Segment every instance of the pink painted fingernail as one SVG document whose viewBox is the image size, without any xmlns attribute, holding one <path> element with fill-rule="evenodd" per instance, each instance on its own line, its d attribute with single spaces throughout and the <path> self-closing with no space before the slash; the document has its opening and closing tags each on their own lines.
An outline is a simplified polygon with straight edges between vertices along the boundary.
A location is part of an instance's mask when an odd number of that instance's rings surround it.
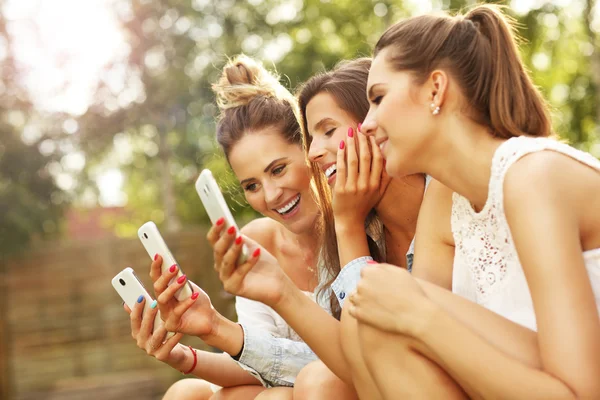
<svg viewBox="0 0 600 400">
<path fill-rule="evenodd" d="M 348 137 L 352 138 L 354 134 L 353 128 L 351 127 L 349 127 L 348 130 Z"/>
<path fill-rule="evenodd" d="M 169 272 L 171 273 L 175 272 L 175 271 L 177 267 L 177 266 L 178 265 L 174 264 L 169 268 Z"/>
<path fill-rule="evenodd" d="M 193 293 L 191 297 L 193 299 L 191 300 L 196 300 L 198 298 L 199 294 L 199 292 L 194 292 L 196 293 Z"/>
<path fill-rule="evenodd" d="M 240 236 L 238 237 L 237 237 L 235 241 L 236 245 L 240 245 L 242 242 L 242 237 Z"/>
<path fill-rule="evenodd" d="M 342 140 L 339 145 L 339 149 L 343 150 L 345 147 L 345 142 Z"/>
<path fill-rule="evenodd" d="M 177 280 L 177 283 L 182 284 L 186 279 L 186 275 L 184 275 L 180 276 Z"/>
<path fill-rule="evenodd" d="M 219 226 L 223 224 L 225 220 L 222 216 L 221 218 L 220 218 L 216 221 L 216 225 Z"/>
<path fill-rule="evenodd" d="M 231 226 L 227 231 L 228 234 L 234 234 L 235 232 L 235 227 L 233 226 Z"/>
<path fill-rule="evenodd" d="M 260 248 L 257 248 L 253 253 L 253 257 L 257 257 L 259 256 L 261 251 Z"/>
<path fill-rule="evenodd" d="M 155 254 L 153 259 L 155 260 L 153 261 L 156 261 L 159 255 L 157 254 L 159 253 Z"/>
<path fill-rule="evenodd" d="M 368 259 L 367 264 L 378 264 L 378 262 L 373 260 L 369 260 Z"/>
<path fill-rule="evenodd" d="M 357 128 L 358 131 L 361 131 L 362 123 L 358 123 Z"/>
</svg>

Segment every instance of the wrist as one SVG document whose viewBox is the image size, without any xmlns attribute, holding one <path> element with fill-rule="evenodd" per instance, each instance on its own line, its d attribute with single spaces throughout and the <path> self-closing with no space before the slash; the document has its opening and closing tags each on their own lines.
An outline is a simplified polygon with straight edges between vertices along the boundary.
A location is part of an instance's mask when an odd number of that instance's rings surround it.
<svg viewBox="0 0 600 400">
<path fill-rule="evenodd" d="M 200 336 L 200 337 L 207 345 L 218 348 L 231 355 L 236 355 L 241 351 L 244 341 L 244 333 L 242 327 L 238 324 L 224 317 L 220 313 L 216 313 L 215 320 L 211 334 Z"/>
<path fill-rule="evenodd" d="M 347 233 L 350 234 L 356 234 L 357 230 L 359 231 L 364 230 L 365 219 L 356 218 L 356 216 L 349 216 L 345 218 L 341 217 L 334 217 L 334 221 L 336 233 L 339 236 Z"/>
<path fill-rule="evenodd" d="M 429 335 L 435 331 L 435 323 L 440 318 L 441 310 L 439 306 L 424 295 L 423 298 L 419 299 L 419 305 L 414 308 L 412 312 L 414 317 L 412 323 L 408 324 L 408 328 L 403 333 L 399 328 L 397 332 L 406 334 L 420 341 L 426 342 Z"/>
</svg>

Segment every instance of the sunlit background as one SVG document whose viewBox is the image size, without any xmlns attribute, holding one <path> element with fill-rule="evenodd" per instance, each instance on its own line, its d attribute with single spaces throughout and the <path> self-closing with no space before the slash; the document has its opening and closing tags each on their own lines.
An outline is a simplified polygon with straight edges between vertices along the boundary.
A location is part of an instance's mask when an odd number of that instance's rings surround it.
<svg viewBox="0 0 600 400">
<path fill-rule="evenodd" d="M 242 199 L 214 142 L 216 108 L 210 88 L 227 56 L 242 52 L 257 58 L 282 75 L 282 82 L 292 90 L 313 74 L 333 66 L 338 60 L 367 55 L 384 28 L 403 17 L 439 10 L 456 10 L 472 5 L 473 1 L 369 0 L 3 0 L 0 7 L 0 280 L 0 398 L 7 399 L 100 397 L 98 390 L 112 387 L 106 381 L 117 376 L 124 391 L 101 398 L 159 398 L 166 385 L 181 377 L 140 351 L 128 335 L 127 320 L 109 283 L 111 276 L 128 264 L 145 273 L 149 262 L 134 234 L 147 219 L 155 221 L 178 250 L 175 257 L 186 258 L 196 276 L 210 280 L 216 304 L 231 315 L 231 299 L 221 293 L 218 282 L 209 276 L 210 256 L 196 257 L 207 219 L 192 185 L 200 170 L 208 165 L 217 176 L 241 221 L 255 216 Z M 570 143 L 600 157 L 600 6 L 596 0 L 519 0 L 503 2 L 520 24 L 520 34 L 526 39 L 521 52 L 536 82 L 552 105 L 556 132 Z M 149 375 L 155 383 L 147 393 L 136 389 Z M 91 278 L 101 290 L 87 284 Z"/>
</svg>

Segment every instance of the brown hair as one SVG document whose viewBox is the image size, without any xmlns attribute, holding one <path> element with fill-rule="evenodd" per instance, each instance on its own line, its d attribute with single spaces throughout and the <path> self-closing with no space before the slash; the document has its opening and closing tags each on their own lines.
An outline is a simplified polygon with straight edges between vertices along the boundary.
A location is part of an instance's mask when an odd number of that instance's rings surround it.
<svg viewBox="0 0 600 400">
<path fill-rule="evenodd" d="M 323 92 L 329 93 L 335 100 L 338 106 L 354 118 L 357 122 L 365 119 L 369 109 L 369 104 L 366 95 L 367 80 L 371 62 L 371 58 L 361 58 L 353 60 L 341 62 L 331 71 L 315 75 L 302 85 L 298 93 L 298 100 L 300 111 L 302 127 L 302 137 L 307 159 L 310 145 L 312 139 L 308 132 L 306 116 L 306 108 L 311 99 Z M 323 294 L 330 286 L 341 270 L 334 223 L 331 192 L 324 175 L 317 163 L 310 162 L 311 170 L 315 182 L 322 219 L 322 233 L 323 241 L 319 259 L 319 268 L 324 268 L 327 275 L 327 280 L 321 287 L 319 295 Z M 382 226 L 373 209 L 364 223 L 367 227 L 369 248 L 372 256 L 378 261 L 384 261 L 382 255 L 385 250 L 384 245 L 375 241 L 371 236 L 383 240 Z M 331 311 L 335 317 L 339 318 L 341 310 L 336 297 L 331 295 L 330 301 Z"/>
<path fill-rule="evenodd" d="M 232 146 L 247 133 L 269 127 L 278 128 L 288 143 L 301 145 L 302 141 L 299 126 L 296 100 L 289 91 L 280 84 L 277 76 L 269 72 L 261 65 L 254 60 L 244 55 L 239 55 L 225 65 L 221 77 L 212 87 L 217 99 L 217 104 L 221 112 L 217 124 L 217 140 L 228 160 Z"/>
<path fill-rule="evenodd" d="M 522 135 L 549 136 L 552 132 L 550 116 L 545 102 L 531 80 L 519 56 L 514 20 L 503 14 L 501 7 L 496 5 L 478 5 L 464 15 L 450 16 L 423 15 L 401 21 L 387 29 L 376 44 L 374 55 L 389 47 L 387 59 L 395 70 L 412 71 L 418 83 L 423 83 L 435 68 L 446 68 L 457 81 L 467 102 L 466 113 L 476 122 L 489 127 L 495 136 L 505 138 Z"/>
</svg>

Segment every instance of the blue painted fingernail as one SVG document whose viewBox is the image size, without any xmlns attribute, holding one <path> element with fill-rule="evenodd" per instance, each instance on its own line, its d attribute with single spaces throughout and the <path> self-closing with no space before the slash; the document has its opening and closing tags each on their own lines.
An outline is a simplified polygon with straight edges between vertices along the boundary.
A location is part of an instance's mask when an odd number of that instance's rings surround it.
<svg viewBox="0 0 600 400">
<path fill-rule="evenodd" d="M 142 295 L 140 295 L 137 300 L 137 303 L 141 303 L 144 299 L 144 296 Z"/>
<path fill-rule="evenodd" d="M 157 300 L 153 300 L 153 301 L 150 306 L 152 310 L 153 309 L 156 308 L 157 304 Z"/>
</svg>

